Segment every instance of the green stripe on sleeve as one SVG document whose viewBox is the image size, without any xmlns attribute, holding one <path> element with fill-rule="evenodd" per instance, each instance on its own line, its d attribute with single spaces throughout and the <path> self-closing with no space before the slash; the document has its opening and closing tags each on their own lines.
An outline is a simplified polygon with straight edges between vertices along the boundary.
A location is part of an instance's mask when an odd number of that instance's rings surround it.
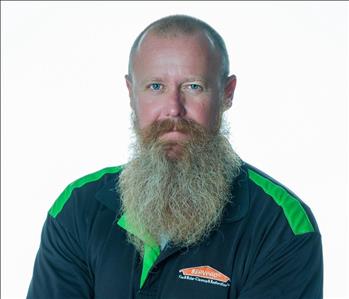
<svg viewBox="0 0 349 299">
<path fill-rule="evenodd" d="M 118 166 L 116 167 L 108 167 L 93 173 L 85 176 L 75 181 L 67 186 L 66 188 L 60 195 L 56 200 L 52 206 L 49 211 L 49 215 L 50 215 L 55 218 L 57 217 L 57 216 L 62 210 L 64 206 L 69 199 L 74 189 L 79 188 L 83 186 L 88 183 L 95 181 L 99 179 L 104 175 L 107 174 L 111 174 L 120 172 L 122 170 L 123 166 Z"/>
<path fill-rule="evenodd" d="M 252 181 L 264 190 L 264 192 L 271 196 L 276 203 L 282 208 L 286 218 L 294 234 L 298 235 L 310 232 L 314 232 L 314 228 L 308 217 L 306 212 L 298 199 L 287 192 L 287 190 L 254 171 L 250 169 L 248 171 L 249 177 Z"/>
</svg>

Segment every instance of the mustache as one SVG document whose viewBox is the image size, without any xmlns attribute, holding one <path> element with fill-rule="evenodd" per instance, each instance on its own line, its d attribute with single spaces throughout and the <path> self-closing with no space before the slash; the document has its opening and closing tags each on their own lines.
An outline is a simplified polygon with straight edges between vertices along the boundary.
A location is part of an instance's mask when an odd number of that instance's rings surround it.
<svg viewBox="0 0 349 299">
<path fill-rule="evenodd" d="M 208 134 L 207 129 L 202 126 L 194 121 L 190 119 L 186 119 L 180 118 L 182 119 L 167 119 L 159 121 L 154 122 L 147 127 L 143 129 L 139 132 L 142 139 L 145 144 L 155 141 L 162 135 L 168 132 L 175 131 L 183 133 L 188 135 L 192 137 L 205 136 Z"/>
</svg>

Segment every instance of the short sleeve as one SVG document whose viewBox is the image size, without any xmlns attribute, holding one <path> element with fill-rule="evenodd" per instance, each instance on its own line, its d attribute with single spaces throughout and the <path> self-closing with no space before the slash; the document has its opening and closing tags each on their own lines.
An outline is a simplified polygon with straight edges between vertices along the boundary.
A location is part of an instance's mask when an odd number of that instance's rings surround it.
<svg viewBox="0 0 349 299">
<path fill-rule="evenodd" d="M 36 257 L 32 279 L 28 290 L 27 299 L 60 299 L 93 298 L 93 287 L 92 278 L 86 263 L 83 252 L 79 243 L 62 225 L 58 223 L 56 219 L 48 215 L 42 230 L 41 243 Z"/>
<path fill-rule="evenodd" d="M 275 246 L 273 250 L 257 260 L 252 270 L 243 286 L 242 286 L 238 296 L 239 299 L 272 299 L 276 298 L 289 299 L 318 299 L 323 298 L 323 264 L 321 238 L 320 234 L 316 232 L 295 236 L 290 240 Z"/>
</svg>

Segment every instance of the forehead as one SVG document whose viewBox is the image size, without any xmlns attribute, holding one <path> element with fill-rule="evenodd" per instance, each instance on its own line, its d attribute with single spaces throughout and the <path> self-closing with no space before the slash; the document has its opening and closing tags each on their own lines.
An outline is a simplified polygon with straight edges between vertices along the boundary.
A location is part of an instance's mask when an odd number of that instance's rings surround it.
<svg viewBox="0 0 349 299">
<path fill-rule="evenodd" d="M 211 71 L 211 74 L 220 64 L 220 57 L 219 52 L 204 32 L 197 32 L 189 35 L 187 34 L 180 34 L 160 35 L 152 32 L 148 32 L 141 39 L 138 47 L 135 51 L 133 59 L 133 70 L 136 75 L 139 73 L 150 72 L 153 70 L 160 71 L 161 68 L 173 71 L 180 68 L 182 72 L 186 70 L 193 72 L 206 72 Z"/>
</svg>

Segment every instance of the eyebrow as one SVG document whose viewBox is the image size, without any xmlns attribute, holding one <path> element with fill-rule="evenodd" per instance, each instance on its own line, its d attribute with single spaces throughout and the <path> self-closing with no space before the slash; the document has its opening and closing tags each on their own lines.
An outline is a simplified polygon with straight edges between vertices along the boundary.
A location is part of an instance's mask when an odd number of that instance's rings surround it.
<svg viewBox="0 0 349 299">
<path fill-rule="evenodd" d="M 201 81 L 205 83 L 209 82 L 208 81 L 206 78 L 198 76 L 199 77 L 189 77 L 184 79 L 183 82 L 197 81 Z"/>
<path fill-rule="evenodd" d="M 145 79 L 140 82 L 141 84 L 141 85 L 151 82 L 159 82 L 161 83 L 165 81 L 157 77 L 155 77 L 151 78 L 153 77 Z"/>
<path fill-rule="evenodd" d="M 208 83 L 208 80 L 206 78 L 199 76 L 197 77 L 188 77 L 182 80 L 181 79 L 181 84 L 187 82 L 198 81 L 202 82 L 206 84 Z M 142 85 L 151 82 L 157 82 L 162 83 L 166 80 L 164 80 L 159 77 L 152 77 L 145 79 L 140 82 Z"/>
</svg>

